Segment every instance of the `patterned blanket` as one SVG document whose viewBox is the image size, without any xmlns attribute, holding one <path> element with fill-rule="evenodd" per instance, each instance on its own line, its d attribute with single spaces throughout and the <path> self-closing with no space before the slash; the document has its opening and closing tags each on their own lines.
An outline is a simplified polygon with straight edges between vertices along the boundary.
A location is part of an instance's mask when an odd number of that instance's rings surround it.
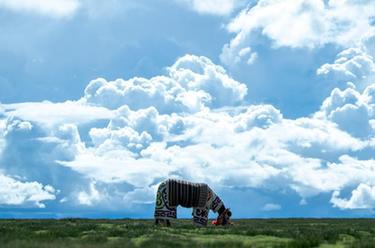
<svg viewBox="0 0 375 248">
<path fill-rule="evenodd" d="M 208 219 L 208 214 L 210 210 L 216 213 L 222 208 L 226 209 L 222 201 L 212 190 L 207 184 L 201 183 L 194 183 L 186 181 L 173 179 L 168 179 L 168 180 L 161 182 L 158 188 L 156 198 L 155 211 L 154 216 L 156 220 L 171 220 L 177 218 L 177 206 L 180 206 L 189 208 L 193 207 L 193 222 L 198 225 L 207 225 Z"/>
<path fill-rule="evenodd" d="M 202 208 L 206 205 L 208 194 L 208 188 L 207 184 L 201 183 L 194 183 L 186 181 L 173 179 L 168 179 L 166 182 L 167 186 L 169 205 L 175 207 L 179 205 L 189 208 L 194 207 Z"/>
</svg>

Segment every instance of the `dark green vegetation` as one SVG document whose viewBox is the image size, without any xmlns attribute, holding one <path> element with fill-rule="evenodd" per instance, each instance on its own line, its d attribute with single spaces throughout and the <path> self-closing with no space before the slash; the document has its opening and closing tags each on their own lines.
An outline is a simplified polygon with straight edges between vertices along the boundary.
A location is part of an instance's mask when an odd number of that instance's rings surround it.
<svg viewBox="0 0 375 248">
<path fill-rule="evenodd" d="M 0 220 L 0 247 L 115 247 L 252 247 L 276 247 L 280 248 L 293 247 L 316 247 L 327 248 L 340 247 L 363 248 L 375 247 L 375 219 L 260 219 L 234 220 L 235 224 L 229 227 L 217 227 L 197 228 L 192 225 L 190 220 L 176 220 L 171 228 L 164 227 L 160 228 L 155 227 L 152 220 L 101 220 L 79 219 L 64 219 L 62 220 Z"/>
</svg>

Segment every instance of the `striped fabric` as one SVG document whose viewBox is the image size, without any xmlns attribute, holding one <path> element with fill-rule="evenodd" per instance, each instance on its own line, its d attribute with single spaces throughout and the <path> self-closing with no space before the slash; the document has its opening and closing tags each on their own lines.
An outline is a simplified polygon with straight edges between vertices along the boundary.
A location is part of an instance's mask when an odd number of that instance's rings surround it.
<svg viewBox="0 0 375 248">
<path fill-rule="evenodd" d="M 169 179 L 166 181 L 168 194 L 168 199 L 169 205 L 175 207 L 179 205 L 189 208 L 192 207 L 202 208 L 206 206 L 208 195 L 208 188 L 207 184 L 201 183 L 194 183 L 186 181 L 173 179 Z"/>
<path fill-rule="evenodd" d="M 194 183 L 186 181 L 173 179 L 169 179 L 160 183 L 157 191 L 154 218 L 157 220 L 174 220 L 177 216 L 177 206 L 181 205 L 182 207 L 193 208 L 192 216 L 194 224 L 201 226 L 206 226 L 208 222 L 208 215 L 210 210 L 216 213 L 224 204 L 222 201 L 208 185 L 203 183 Z"/>
</svg>

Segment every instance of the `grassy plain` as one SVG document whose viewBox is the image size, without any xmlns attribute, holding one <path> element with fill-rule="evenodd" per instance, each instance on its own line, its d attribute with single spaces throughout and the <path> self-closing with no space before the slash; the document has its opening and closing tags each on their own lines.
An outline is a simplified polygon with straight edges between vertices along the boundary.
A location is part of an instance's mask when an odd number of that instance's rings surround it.
<svg viewBox="0 0 375 248">
<path fill-rule="evenodd" d="M 193 226 L 190 220 L 176 220 L 171 227 L 155 227 L 152 220 L 136 220 L 128 219 L 114 220 L 72 219 L 50 220 L 13 220 L 5 219 L 0 221 L 0 247 L 42 247 L 155 247 L 243 247 L 264 248 L 268 247 L 287 248 L 305 248 L 309 247 L 332 248 L 366 248 L 375 247 L 375 219 L 254 219 L 234 220 L 234 225 L 227 227 L 218 227 L 210 226 L 206 228 L 198 228 Z"/>
</svg>

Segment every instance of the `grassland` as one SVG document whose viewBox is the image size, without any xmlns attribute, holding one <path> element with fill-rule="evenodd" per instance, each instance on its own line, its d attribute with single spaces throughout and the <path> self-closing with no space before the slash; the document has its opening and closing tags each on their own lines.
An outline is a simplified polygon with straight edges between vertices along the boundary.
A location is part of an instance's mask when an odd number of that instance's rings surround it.
<svg viewBox="0 0 375 248">
<path fill-rule="evenodd" d="M 333 248 L 337 247 L 364 248 L 375 247 L 375 219 L 257 219 L 235 220 L 233 225 L 229 227 L 217 227 L 197 228 L 192 225 L 190 220 L 179 220 L 174 222 L 172 227 L 155 227 L 152 220 L 102 220 L 80 219 L 45 220 L 0 220 L 0 247 L 82 247 L 210 247 L 252 247 L 256 248 L 269 247 L 285 248 L 308 247 Z"/>
</svg>

